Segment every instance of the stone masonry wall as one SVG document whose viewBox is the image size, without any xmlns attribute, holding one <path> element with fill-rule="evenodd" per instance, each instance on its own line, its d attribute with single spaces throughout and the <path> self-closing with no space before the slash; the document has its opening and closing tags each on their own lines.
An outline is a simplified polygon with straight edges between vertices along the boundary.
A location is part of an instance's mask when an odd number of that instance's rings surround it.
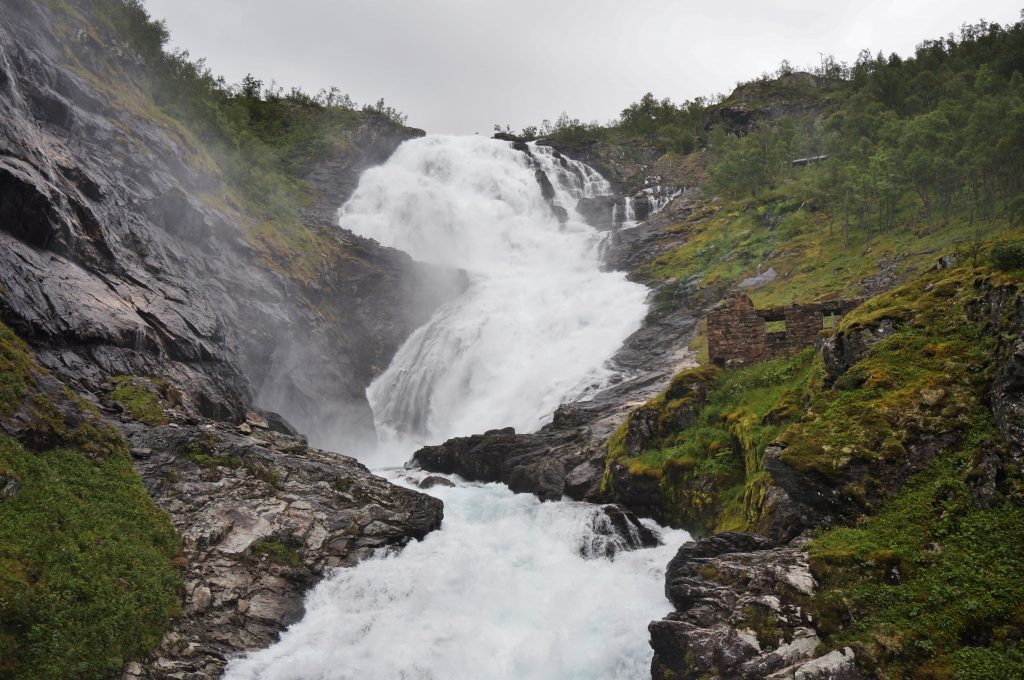
<svg viewBox="0 0 1024 680">
<path fill-rule="evenodd" d="M 707 329 L 710 362 L 718 364 L 733 363 L 750 363 L 760 361 L 766 358 L 767 341 L 765 329 L 765 322 L 758 314 L 749 297 L 742 293 L 734 293 L 708 314 Z"/>
<path fill-rule="evenodd" d="M 779 307 L 757 311 L 748 295 L 738 291 L 732 293 L 709 313 L 707 321 L 709 360 L 716 365 L 728 365 L 753 363 L 798 350 L 813 343 L 823 329 L 825 315 L 842 315 L 860 304 L 861 300 L 844 300 Z M 767 332 L 767 322 L 784 321 L 786 330 Z"/>
</svg>

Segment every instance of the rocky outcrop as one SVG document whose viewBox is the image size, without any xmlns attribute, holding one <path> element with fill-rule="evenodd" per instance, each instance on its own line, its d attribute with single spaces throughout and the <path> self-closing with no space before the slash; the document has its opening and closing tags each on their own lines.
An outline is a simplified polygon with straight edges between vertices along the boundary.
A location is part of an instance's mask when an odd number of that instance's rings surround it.
<svg viewBox="0 0 1024 680">
<path fill-rule="evenodd" d="M 414 454 L 412 464 L 429 471 L 458 474 L 469 480 L 506 483 L 514 492 L 532 493 L 544 500 L 556 500 L 565 495 L 575 499 L 601 502 L 612 499 L 603 496 L 600 488 L 609 438 L 635 403 L 645 401 L 665 388 L 673 374 L 692 357 L 687 347 L 695 331 L 697 319 L 684 309 L 661 318 L 651 319 L 628 340 L 612 361 L 624 374 L 633 376 L 598 392 L 590 400 L 561 405 L 551 422 L 535 433 L 521 434 L 509 428 L 466 437 L 457 437 L 438 445 L 424 447 Z"/>
<path fill-rule="evenodd" d="M 640 522 L 634 513 L 618 504 L 606 504 L 595 508 L 591 514 L 589 524 L 589 534 L 580 540 L 579 551 L 584 558 L 613 558 L 618 552 L 660 546 L 660 541 L 656 533 Z"/>
<path fill-rule="evenodd" d="M 976 304 L 967 311 L 971 319 L 984 325 L 994 336 L 1003 338 L 998 355 L 998 361 L 989 395 L 993 414 L 1000 431 L 1010 448 L 1010 452 L 1015 462 L 1020 463 L 1024 458 L 1024 296 L 1016 286 L 999 286 L 980 280 L 976 285 L 982 294 Z"/>
<path fill-rule="evenodd" d="M 1012 343 L 1006 356 L 996 373 L 991 390 L 991 398 L 993 410 L 999 429 L 1012 449 L 1013 457 L 1017 463 L 1024 459 L 1024 335 L 1017 337 Z"/>
<path fill-rule="evenodd" d="M 577 212 L 583 217 L 585 221 L 596 229 L 603 231 L 610 230 L 616 226 L 613 221 L 614 211 L 616 200 L 613 196 L 598 196 L 590 198 L 584 197 L 579 199 L 575 207 Z"/>
<path fill-rule="evenodd" d="M 652 677 L 682 680 L 713 677 L 743 679 L 808 679 L 852 680 L 860 678 L 851 649 L 835 650 L 815 659 L 819 642 L 807 605 L 816 585 L 810 572 L 804 547 L 806 538 L 781 546 L 756 535 L 728 532 L 683 545 L 667 567 L 666 594 L 676 609 L 663 619 L 650 623 L 651 643 L 655 653 L 652 663 Z"/>
<path fill-rule="evenodd" d="M 741 84 L 721 103 L 711 109 L 709 113 L 713 124 L 721 124 L 730 133 L 740 135 L 747 133 L 761 124 L 787 117 L 797 117 L 827 111 L 829 106 L 827 92 L 837 86 L 837 82 L 805 72 L 793 72 L 770 80 L 766 78 Z"/>
<path fill-rule="evenodd" d="M 367 114 L 335 155 L 316 166 L 307 179 L 322 198 L 304 218 L 310 234 L 343 255 L 313 275 L 292 276 L 288 261 L 275 261 L 253 241 L 254 218 L 224 199 L 222 180 L 193 138 L 161 117 L 139 85 L 149 77 L 139 57 L 69 13 L 55 16 L 45 3 L 17 1 L 0 8 L 0 317 L 31 342 L 42 362 L 85 391 L 94 391 L 111 374 L 163 375 L 182 384 L 205 416 L 239 420 L 254 399 L 281 413 L 320 440 L 348 446 L 373 438 L 372 422 L 363 391 L 408 334 L 461 285 L 456 275 L 412 262 L 408 256 L 336 229 L 332 215 L 351 190 L 362 169 L 387 157 L 401 140 L 418 134 Z M 331 428 L 314 429 L 317 422 L 331 422 Z M 117 88 L 100 86 L 118 78 Z"/>
<path fill-rule="evenodd" d="M 896 322 L 891 319 L 881 319 L 878 323 L 868 327 L 857 327 L 845 332 L 834 334 L 821 341 L 823 363 L 829 380 L 833 381 L 862 359 L 867 356 L 872 346 L 892 335 L 896 329 Z"/>
<path fill-rule="evenodd" d="M 231 655 L 270 645 L 284 628 L 302 618 L 304 593 L 331 568 L 352 565 L 382 548 L 399 547 L 441 526 L 442 504 L 437 499 L 394 485 L 374 475 L 354 459 L 308 447 L 304 440 L 271 430 L 265 418 L 253 414 L 238 427 L 198 418 L 176 418 L 168 424 L 152 427 L 133 422 L 121 424 L 145 484 L 158 506 L 167 511 L 181 534 L 184 577 L 183 616 L 175 621 L 158 649 L 147 659 L 131 665 L 125 678 L 216 677 Z"/>
<path fill-rule="evenodd" d="M 565 463 L 546 454 L 551 448 L 568 443 L 560 438 L 529 434 L 517 435 L 512 427 L 498 430 L 492 430 L 480 435 L 453 438 L 440 445 L 423 447 L 414 453 L 412 463 L 426 470 L 459 475 L 470 480 L 486 482 L 506 482 L 513 491 L 533 493 L 543 500 L 559 500 L 564 493 Z"/>
</svg>

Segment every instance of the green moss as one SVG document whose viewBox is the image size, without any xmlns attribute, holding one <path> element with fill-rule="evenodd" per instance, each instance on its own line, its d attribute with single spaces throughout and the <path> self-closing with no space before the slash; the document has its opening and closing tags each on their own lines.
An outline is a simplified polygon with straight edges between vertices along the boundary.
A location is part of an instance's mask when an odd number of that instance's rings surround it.
<svg viewBox="0 0 1024 680">
<path fill-rule="evenodd" d="M 775 649 L 785 642 L 791 641 L 785 639 L 782 629 L 779 625 L 778 616 L 772 612 L 759 606 L 748 605 L 743 608 L 742 618 L 737 627 L 746 627 L 753 631 L 761 649 L 766 651 Z"/>
<path fill-rule="evenodd" d="M 215 447 L 216 442 L 212 435 L 205 433 L 189 442 L 184 451 L 185 457 L 200 467 L 212 471 L 219 467 L 237 468 L 243 464 L 239 457 L 218 452 Z"/>
<path fill-rule="evenodd" d="M 909 447 L 926 438 L 958 438 L 987 411 L 984 402 L 985 368 L 995 350 L 995 338 L 967 318 L 966 308 L 977 298 L 976 283 L 984 278 L 965 268 L 934 272 L 868 302 L 844 318 L 838 328 L 842 333 L 871 332 L 883 319 L 896 323 L 895 333 L 873 346 L 868 356 L 835 381 L 834 389 L 819 389 L 808 403 L 808 414 L 778 437 L 786 446 L 781 459 L 795 469 L 838 481 L 851 465 L 897 464 L 906 458 Z M 872 493 L 870 488 L 850 487 L 849 494 L 863 497 L 863 509 L 870 509 Z"/>
<path fill-rule="evenodd" d="M 988 510 L 975 508 L 964 477 L 974 451 L 998 436 L 990 417 L 983 417 L 972 426 L 963 446 L 943 452 L 875 515 L 854 526 L 831 530 L 818 537 L 810 547 L 812 572 L 821 586 L 812 603 L 812 610 L 828 635 L 829 646 L 852 645 L 866 668 L 882 677 L 908 677 L 918 665 L 936 671 L 943 666 L 956 678 L 1015 677 L 1024 674 L 1024 653 L 1018 648 L 1024 632 L 1024 586 L 1019 577 L 1024 571 L 1024 507 L 1001 500 Z"/>
<path fill-rule="evenodd" d="M 4 324 L 0 323 L 0 416 L 8 416 L 14 413 L 19 405 L 28 393 L 29 386 L 32 381 L 31 372 L 33 364 L 29 350 L 22 340 L 15 335 L 13 331 Z"/>
<path fill-rule="evenodd" d="M 111 455 L 99 463 L 74 450 L 58 449 L 34 454 L 7 437 L 0 436 L 0 468 L 20 479 L 21 489 L 12 497 L 0 501 L 0 675 L 27 679 L 116 676 L 126 661 L 146 653 L 158 643 L 177 605 L 176 589 L 181 581 L 172 561 L 178 547 L 178 539 L 166 515 L 154 507 L 126 455 Z"/>
<path fill-rule="evenodd" d="M 263 556 L 273 561 L 286 566 L 295 567 L 299 567 L 302 563 L 301 558 L 296 550 L 282 542 L 270 539 L 260 541 L 253 545 L 251 550 L 254 555 Z"/>
<path fill-rule="evenodd" d="M 125 443 L 115 429 L 104 423 L 96 407 L 55 380 L 37 363 L 25 343 L 16 336 L 10 328 L 0 323 L 0 416 L 9 416 L 18 413 L 23 427 L 21 438 L 36 448 L 48 448 L 60 446 L 71 446 L 95 457 L 127 452 Z"/>
<path fill-rule="evenodd" d="M 658 439 L 654 446 L 635 457 L 627 457 L 624 445 L 629 419 L 610 438 L 604 483 L 605 491 L 614 494 L 616 467 L 624 467 L 630 475 L 655 480 L 664 520 L 697 532 L 750 529 L 759 517 L 769 479 L 764 469 L 763 452 L 785 425 L 800 414 L 797 404 L 811 376 L 815 358 L 810 348 L 800 353 L 741 368 L 721 369 L 710 365 L 686 370 L 674 377 L 666 391 L 640 408 L 658 411 Z"/>
<path fill-rule="evenodd" d="M 131 418 L 152 426 L 164 424 L 170 422 L 163 410 L 156 383 L 149 379 L 131 376 L 116 376 L 110 379 L 114 389 L 110 392 L 110 398 L 122 407 Z"/>
</svg>

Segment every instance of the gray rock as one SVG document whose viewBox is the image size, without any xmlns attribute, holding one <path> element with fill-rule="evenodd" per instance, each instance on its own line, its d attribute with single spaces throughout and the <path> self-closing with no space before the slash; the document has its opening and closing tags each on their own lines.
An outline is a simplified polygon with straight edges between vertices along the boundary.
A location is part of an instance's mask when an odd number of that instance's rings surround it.
<svg viewBox="0 0 1024 680">
<path fill-rule="evenodd" d="M 676 609 L 663 619 L 650 624 L 651 643 L 655 653 L 651 668 L 653 678 L 671 677 L 680 680 L 714 677 L 750 680 L 773 677 L 827 678 L 813 673 L 836 672 L 835 678 L 858 679 L 851 651 L 835 652 L 813 659 L 820 642 L 806 604 L 816 585 L 807 565 L 806 537 L 781 545 L 756 535 L 727 532 L 683 545 L 671 561 L 666 572 L 666 593 Z"/>
<path fill-rule="evenodd" d="M 408 256 L 336 228 L 336 210 L 354 188 L 361 170 L 386 158 L 402 140 L 421 134 L 367 114 L 359 127 L 345 133 L 344 149 L 315 165 L 307 179 L 320 199 L 302 218 L 310 232 L 327 242 L 334 241 L 346 256 L 309 278 L 289 277 L 246 239 L 245 217 L 203 197 L 220 194 L 222 178 L 202 163 L 191 139 L 92 85 L 109 79 L 109 59 L 130 76 L 121 85 L 130 90 L 150 77 L 140 59 L 99 31 L 80 31 L 73 41 L 56 33 L 53 11 L 44 3 L 10 2 L 0 5 L 0 56 L 5 84 L 0 105 L 0 318 L 30 339 L 42 363 L 80 390 L 96 391 L 110 374 L 161 375 L 179 387 L 183 405 L 200 416 L 241 421 L 253 400 L 279 412 L 318 441 L 352 444 L 376 440 L 364 390 L 410 333 L 465 284 L 461 274 L 413 262 Z M 61 21 L 78 26 L 78 19 L 61 14 Z"/>
<path fill-rule="evenodd" d="M 304 592 L 332 568 L 352 565 L 372 555 L 377 548 L 399 547 L 441 526 L 442 502 L 423 494 L 390 484 L 350 457 L 307 447 L 303 441 L 269 429 L 255 428 L 247 436 L 228 423 L 199 420 L 152 427 L 128 421 L 120 425 L 132 446 L 153 452 L 135 463 L 151 496 L 171 517 L 181 535 L 187 596 L 183 615 L 175 620 L 156 653 L 141 662 L 138 677 L 171 678 L 190 673 L 216 678 L 229 656 L 270 645 L 284 628 L 302 617 Z"/>
<path fill-rule="evenodd" d="M 760 287 L 775 280 L 779 275 L 773 267 L 769 267 L 767 270 L 756 275 L 745 279 L 736 284 L 738 288 L 745 289 L 751 289 Z"/>
<path fill-rule="evenodd" d="M 882 340 L 892 335 L 896 330 L 896 324 L 891 319 L 882 319 L 877 326 L 870 328 L 857 328 L 845 333 L 838 333 L 822 341 L 822 356 L 828 378 L 833 381 L 848 370 L 856 363 L 866 357 L 873 346 Z"/>
<path fill-rule="evenodd" d="M 589 532 L 581 541 L 578 547 L 580 555 L 586 558 L 613 558 L 618 552 L 654 547 L 660 544 L 658 536 L 651 530 L 642 524 L 633 512 L 616 503 L 594 507 L 589 519 Z"/>
<path fill-rule="evenodd" d="M 585 197 L 579 199 L 576 205 L 576 211 L 583 217 L 585 221 L 596 229 L 605 231 L 613 228 L 613 208 L 615 204 L 615 198 L 611 196 Z"/>
<path fill-rule="evenodd" d="M 1019 335 L 1005 353 L 1005 358 L 997 370 L 990 392 L 993 412 L 998 426 L 1007 442 L 1011 447 L 1013 459 L 1018 462 L 1024 460 L 1024 335 Z"/>
<path fill-rule="evenodd" d="M 21 490 L 21 481 L 14 477 L 0 474 L 0 501 L 13 497 Z"/>
<path fill-rule="evenodd" d="M 432 475 L 424 478 L 419 482 L 417 486 L 422 489 L 429 489 L 435 487 L 447 487 L 452 488 L 456 486 L 454 482 L 444 477 Z"/>
</svg>

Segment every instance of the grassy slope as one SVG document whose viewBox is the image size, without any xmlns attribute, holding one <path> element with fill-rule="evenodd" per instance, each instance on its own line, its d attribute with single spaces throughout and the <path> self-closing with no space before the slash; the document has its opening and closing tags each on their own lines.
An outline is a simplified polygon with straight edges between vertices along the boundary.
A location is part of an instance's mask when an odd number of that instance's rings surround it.
<svg viewBox="0 0 1024 680">
<path fill-rule="evenodd" d="M 842 320 L 838 330 L 849 333 L 891 318 L 898 329 L 827 388 L 820 357 L 810 351 L 738 369 L 695 369 L 678 375 L 667 393 L 649 402 L 667 424 L 655 448 L 628 459 L 623 446 L 625 423 L 609 445 L 608 466 L 625 465 L 633 475 L 656 477 L 666 518 L 697 530 L 755 529 L 759 522 L 765 481 L 763 450 L 773 440 L 787 443 L 782 459 L 798 470 L 811 471 L 844 485 L 843 495 L 864 513 L 862 521 L 819 534 L 811 547 L 812 567 L 821 587 L 812 604 L 830 647 L 853 645 L 864 668 L 878 677 L 973 678 L 1024 674 L 1024 655 L 1016 649 L 1024 631 L 1024 590 L 1018 578 L 1024 571 L 1024 512 L 1019 468 L 1010 462 L 985 400 L 999 337 L 968 318 L 966 310 L 988 286 L 1019 289 L 1021 277 L 970 266 L 930 272 L 872 300 Z M 953 441 L 889 499 L 881 480 L 916 442 L 947 434 Z M 996 450 L 1003 461 L 1001 490 L 991 508 L 974 507 L 969 490 L 981 455 Z M 711 386 L 695 426 L 672 429 L 671 423 L 685 384 L 700 381 Z M 861 464 L 873 472 L 851 484 L 845 470 Z"/>
<path fill-rule="evenodd" d="M 173 561 L 178 548 L 178 538 L 167 516 L 153 505 L 134 470 L 124 440 L 100 421 L 95 409 L 62 388 L 42 388 L 49 379 L 20 340 L 5 326 L 0 325 L 0 418 L 20 413 L 32 425 L 21 438 L 33 443 L 32 447 L 0 434 L 0 475 L 21 486 L 12 496 L 0 499 L 0 676 L 22 678 L 113 677 L 127 661 L 155 647 L 176 607 L 179 576 Z"/>
<path fill-rule="evenodd" d="M 737 369 L 696 369 L 677 376 L 668 391 L 643 407 L 657 411 L 660 430 L 655 445 L 634 459 L 625 455 L 626 422 L 610 441 L 605 489 L 615 491 L 614 466 L 624 466 L 632 476 L 652 480 L 664 519 L 700 531 L 755 529 L 763 519 L 764 449 L 773 439 L 788 443 L 783 459 L 796 468 L 831 476 L 864 515 L 853 525 L 819 533 L 811 545 L 812 567 L 821 587 L 812 604 L 828 648 L 852 645 L 869 677 L 982 678 L 1024 676 L 1024 656 L 1018 649 L 1024 630 L 1024 555 L 1020 552 L 1024 530 L 1019 468 L 1004 463 L 1000 492 L 991 508 L 975 507 L 970 492 L 980 456 L 993 449 L 1006 454 L 984 400 L 997 339 L 967 318 L 963 308 L 977 295 L 975 284 L 1002 285 L 1015 278 L 969 268 L 925 274 L 939 255 L 958 251 L 961 263 L 976 264 L 984 243 L 1021 237 L 1022 229 L 1009 227 L 1003 205 L 987 220 L 976 219 L 969 209 L 954 210 L 946 221 L 928 216 L 915 196 L 904 195 L 897 204 L 891 227 L 868 234 L 859 224 L 844 232 L 842 220 L 817 199 L 828 177 L 814 167 L 793 170 L 754 197 L 721 196 L 705 203 L 685 221 L 665 229 L 663 253 L 634 274 L 657 289 L 656 308 L 669 309 L 694 300 L 694 287 L 713 296 L 747 277 L 774 267 L 779 278 L 749 293 L 759 307 L 863 295 L 862 281 L 888 266 L 907 285 L 868 303 L 841 323 L 846 332 L 889 318 L 898 320 L 900 330 L 826 390 L 821 357 L 804 354 Z M 849 465 L 864 464 L 881 478 L 888 466 L 898 464 L 914 440 L 945 433 L 954 440 L 890 498 L 877 477 L 840 481 Z M 684 397 L 698 385 L 710 388 L 692 428 L 674 427 Z M 768 90 L 763 97 L 728 103 L 752 110 L 780 103 L 779 96 Z M 842 106 L 841 96 L 825 108 Z"/>
<path fill-rule="evenodd" d="M 797 355 L 736 370 L 721 370 L 711 367 L 691 369 L 677 375 L 667 391 L 648 402 L 646 408 L 657 409 L 660 434 L 656 446 L 633 458 L 627 456 L 624 442 L 628 421 L 619 428 L 609 444 L 608 469 L 604 482 L 607 491 L 614 492 L 615 479 L 610 470 L 614 465 L 624 465 L 631 475 L 656 479 L 664 519 L 670 523 L 703 532 L 749 529 L 757 519 L 767 479 L 763 456 L 764 448 L 776 438 L 785 422 L 791 417 L 808 380 L 812 351 L 805 351 Z M 697 400 L 696 422 L 692 427 L 678 428 L 679 411 L 694 409 L 694 394 L 701 387 L 707 388 L 707 398 Z"/>
<path fill-rule="evenodd" d="M 852 229 L 844 244 L 842 224 L 814 206 L 814 170 L 795 170 L 792 177 L 776 188 L 749 199 L 720 199 L 710 202 L 688 220 L 667 229 L 671 239 L 678 242 L 637 272 L 639 279 L 661 288 L 658 299 L 660 305 L 675 305 L 682 293 L 681 285 L 695 279 L 702 288 L 722 289 L 772 267 L 780 276 L 774 281 L 748 292 L 758 307 L 861 296 L 861 280 L 878 272 L 880 259 L 895 259 L 895 274 L 904 281 L 930 267 L 939 255 L 960 250 L 965 252 L 976 244 L 1020 234 L 1021 229 L 1011 229 L 1003 220 L 970 223 L 967 213 L 957 213 L 947 225 L 924 220 L 917 205 L 910 201 L 901 207 L 899 220 L 893 228 L 873 234 L 869 244 L 861 230 Z"/>
</svg>

